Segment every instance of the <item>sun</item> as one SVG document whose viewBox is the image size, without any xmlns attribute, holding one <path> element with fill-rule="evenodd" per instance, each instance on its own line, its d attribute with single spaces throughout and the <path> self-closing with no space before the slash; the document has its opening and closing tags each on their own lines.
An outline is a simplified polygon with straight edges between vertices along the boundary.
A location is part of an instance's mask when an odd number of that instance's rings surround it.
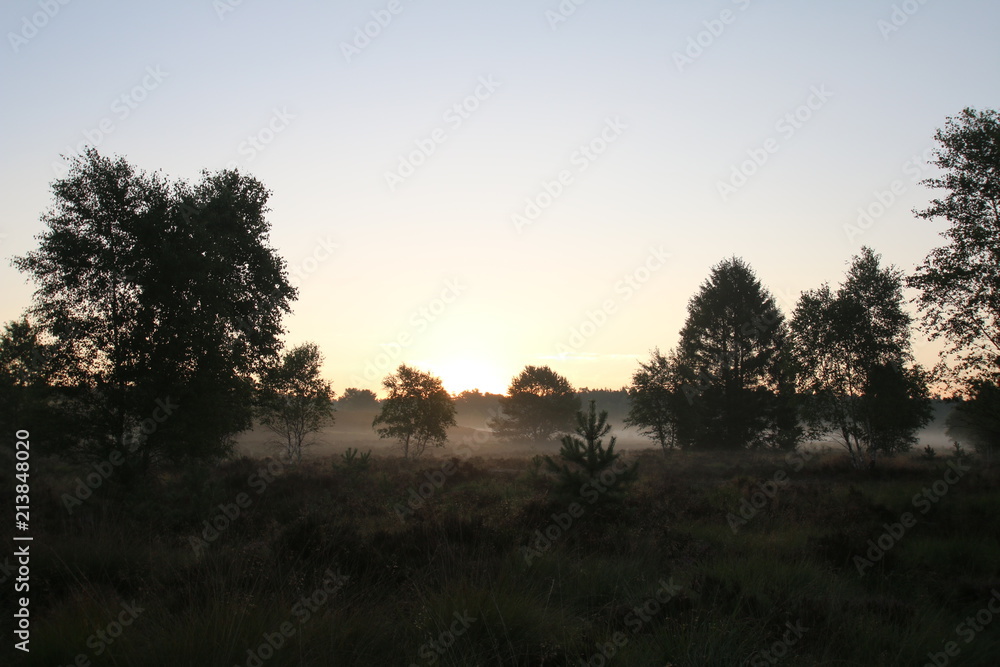
<svg viewBox="0 0 1000 667">
<path fill-rule="evenodd" d="M 454 395 L 466 390 L 472 390 L 477 389 L 484 393 L 494 393 L 505 394 L 509 379 L 494 366 L 488 362 L 478 359 L 457 357 L 438 360 L 429 360 L 415 364 L 440 378 L 444 387 L 449 393 Z"/>
</svg>

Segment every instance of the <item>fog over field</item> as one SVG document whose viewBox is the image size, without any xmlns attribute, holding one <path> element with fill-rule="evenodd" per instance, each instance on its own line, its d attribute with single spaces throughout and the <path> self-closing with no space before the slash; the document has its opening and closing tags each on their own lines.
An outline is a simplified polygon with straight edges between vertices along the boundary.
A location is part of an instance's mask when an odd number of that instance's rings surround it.
<svg viewBox="0 0 1000 667">
<path fill-rule="evenodd" d="M 535 455 L 556 454 L 560 448 L 557 440 L 530 443 L 501 441 L 496 439 L 478 412 L 473 410 L 459 411 L 456 417 L 458 425 L 448 430 L 448 441 L 442 448 L 431 451 L 430 455 L 440 457 L 457 456 L 464 458 L 475 456 L 490 458 L 530 457 Z M 310 458 L 326 458 L 339 456 L 349 447 L 372 451 L 376 455 L 392 456 L 397 453 L 398 445 L 378 438 L 370 425 L 378 410 L 362 411 L 348 410 L 336 413 L 336 424 L 321 429 L 314 435 L 315 444 L 308 448 L 306 456 Z M 949 403 L 935 403 L 933 420 L 917 433 L 919 443 L 917 450 L 929 445 L 942 453 L 952 446 L 953 441 L 946 433 L 946 420 L 953 408 Z M 275 435 L 259 424 L 253 429 L 243 433 L 238 437 L 237 452 L 255 457 L 276 456 L 281 446 L 273 443 Z M 622 414 L 618 420 L 611 419 L 613 426 L 607 437 L 616 437 L 619 449 L 640 451 L 657 447 L 633 428 L 621 427 Z M 800 446 L 818 450 L 826 448 L 840 449 L 840 444 L 832 440 L 805 442 Z"/>
</svg>

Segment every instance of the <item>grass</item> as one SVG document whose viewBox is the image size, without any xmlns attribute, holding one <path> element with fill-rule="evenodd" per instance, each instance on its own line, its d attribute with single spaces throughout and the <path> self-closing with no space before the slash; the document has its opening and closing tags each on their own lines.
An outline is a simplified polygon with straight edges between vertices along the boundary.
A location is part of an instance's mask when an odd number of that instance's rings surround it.
<svg viewBox="0 0 1000 667">
<path fill-rule="evenodd" d="M 957 628 L 1000 588 L 1000 474 L 976 468 L 959 482 L 861 577 L 854 561 L 905 511 L 915 512 L 911 496 L 942 477 L 945 461 L 887 460 L 875 474 L 854 472 L 834 453 L 815 457 L 794 472 L 780 456 L 757 453 L 716 454 L 629 452 L 639 463 L 639 479 L 618 506 L 584 505 L 585 513 L 563 526 L 567 509 L 553 493 L 553 481 L 524 458 L 458 460 L 453 472 L 409 513 L 397 512 L 444 462 L 373 456 L 367 469 L 345 468 L 336 455 L 283 470 L 262 488 L 251 481 L 266 462 L 248 457 L 159 479 L 130 492 L 109 483 L 69 514 L 60 499 L 81 473 L 56 460 L 38 460 L 33 478 L 32 651 L 17 664 L 70 665 L 82 654 L 91 665 L 539 665 L 889 665 L 923 665 L 949 641 L 957 641 L 962 654 L 953 664 L 994 666 L 1000 651 L 1000 618 L 965 641 Z M 735 532 L 727 520 L 781 469 L 789 479 Z M 251 500 L 213 540 L 196 552 L 190 541 L 242 494 Z M 108 644 L 97 639 L 133 601 L 144 610 Z M 528 559 L 525 552 L 549 529 L 549 543 Z M 346 577 L 340 587 L 330 588 L 330 572 Z M 13 603 L 10 586 L 3 589 L 4 604 Z M 789 642 L 789 627 L 806 628 Z M 677 590 L 663 597 L 667 582 Z"/>
</svg>

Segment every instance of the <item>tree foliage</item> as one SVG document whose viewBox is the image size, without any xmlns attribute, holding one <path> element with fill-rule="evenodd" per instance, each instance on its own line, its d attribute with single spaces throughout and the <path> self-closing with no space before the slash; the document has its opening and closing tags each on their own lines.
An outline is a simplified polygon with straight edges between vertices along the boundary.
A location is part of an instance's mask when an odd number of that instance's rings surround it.
<svg viewBox="0 0 1000 667">
<path fill-rule="evenodd" d="M 440 379 L 402 364 L 395 373 L 383 379 L 383 386 L 388 396 L 382 401 L 380 414 L 373 420 L 373 427 L 381 438 L 392 438 L 397 440 L 405 458 L 419 457 L 428 446 L 441 447 L 447 439 L 447 427 L 456 425 L 454 401 L 443 387 Z"/>
<path fill-rule="evenodd" d="M 781 408 L 780 401 L 789 398 L 779 392 L 784 366 L 783 359 L 787 330 L 783 316 L 770 293 L 765 289 L 748 264 L 735 256 L 714 266 L 709 277 L 689 303 L 687 319 L 681 332 L 678 366 L 685 378 L 683 391 L 689 403 L 688 417 L 680 432 L 682 444 L 689 446 L 726 448 L 730 449 L 785 443 L 789 435 L 778 433 L 783 422 L 777 418 Z"/>
<path fill-rule="evenodd" d="M 0 432 L 11 433 L 30 425 L 37 431 L 37 427 L 52 419 L 46 415 L 47 403 L 52 393 L 49 386 L 57 371 L 51 349 L 40 341 L 41 334 L 26 318 L 7 323 L 0 335 Z"/>
<path fill-rule="evenodd" d="M 630 409 L 624 424 L 637 428 L 641 434 L 654 440 L 665 452 L 679 444 L 680 433 L 688 405 L 684 392 L 685 379 L 677 353 L 671 350 L 666 357 L 656 348 L 648 362 L 640 362 L 640 368 L 633 374 L 632 383 L 628 390 Z"/>
<path fill-rule="evenodd" d="M 321 377 L 320 370 L 323 360 L 317 344 L 304 343 L 286 352 L 277 364 L 269 367 L 264 371 L 260 382 L 259 415 L 261 424 L 269 429 L 278 437 L 283 456 L 288 462 L 301 463 L 303 449 L 313 443 L 309 440 L 309 436 L 334 423 L 334 394 L 329 383 Z"/>
<path fill-rule="evenodd" d="M 597 413 L 595 402 L 591 400 L 588 413 L 578 412 L 576 416 L 576 435 L 568 434 L 562 438 L 559 456 L 563 463 L 559 464 L 550 456 L 544 457 L 549 470 L 557 474 L 558 492 L 567 497 L 583 497 L 593 504 L 600 498 L 604 504 L 621 498 L 623 492 L 636 476 L 635 466 L 625 466 L 620 453 L 615 452 L 616 437 L 612 437 L 605 448 L 602 439 L 612 430 L 607 421 L 608 412 L 604 411 Z"/>
<path fill-rule="evenodd" d="M 993 464 L 1000 453 L 1000 385 L 986 380 L 977 380 L 972 383 L 969 395 L 960 401 L 948 418 L 948 435 L 956 441 L 970 443 L 988 466 Z"/>
<path fill-rule="evenodd" d="M 481 392 L 477 389 L 462 391 L 454 397 L 457 414 L 458 425 L 479 429 L 489 426 L 494 419 L 500 415 L 500 400 L 503 396 L 499 394 Z"/>
<path fill-rule="evenodd" d="M 373 391 L 366 389 L 360 389 L 351 387 L 344 390 L 343 394 L 338 401 L 341 408 L 351 410 L 377 410 L 379 406 L 377 395 Z"/>
<path fill-rule="evenodd" d="M 879 455 L 908 451 L 916 440 L 916 432 L 930 420 L 930 407 L 925 374 L 919 366 L 911 366 L 910 317 L 903 307 L 903 275 L 896 267 L 881 267 L 879 255 L 866 246 L 859 255 L 854 257 L 843 284 L 834 292 L 828 285 L 802 293 L 792 320 L 792 345 L 800 391 L 808 396 L 805 413 L 814 437 L 836 434 L 855 466 L 874 465 Z"/>
<path fill-rule="evenodd" d="M 281 320 L 296 292 L 288 283 L 283 261 L 268 244 L 269 223 L 264 219 L 269 192 L 257 180 L 234 171 L 204 173 L 199 183 L 169 182 L 159 175 L 139 172 L 122 158 L 110 159 L 90 149 L 74 160 L 66 177 L 53 182 L 54 205 L 42 218 L 47 228 L 39 237 L 39 248 L 13 260 L 37 285 L 30 313 L 60 360 L 67 383 L 88 395 L 87 429 L 80 432 L 73 451 L 89 459 L 103 459 L 118 450 L 130 471 L 146 471 L 155 463 L 219 456 L 229 451 L 234 434 L 251 426 L 253 378 L 280 349 Z"/>
<path fill-rule="evenodd" d="M 556 433 L 568 431 L 573 427 L 575 415 L 580 406 L 580 401 L 568 380 L 547 366 L 538 367 L 529 365 L 511 382 L 506 396 L 499 399 L 502 413 L 488 423 L 497 436 L 506 439 L 546 440 Z"/>
<path fill-rule="evenodd" d="M 949 225 L 941 234 L 948 244 L 931 251 L 907 284 L 922 291 L 917 301 L 920 308 L 922 328 L 934 338 L 944 338 L 958 359 L 958 376 L 968 379 L 1000 379 L 1000 111 L 966 108 L 958 117 L 948 118 L 945 127 L 934 134 L 938 145 L 934 164 L 943 170 L 942 176 L 922 181 L 928 187 L 946 190 L 944 197 L 933 199 L 927 208 L 916 214 L 927 220 L 943 219 Z"/>
</svg>

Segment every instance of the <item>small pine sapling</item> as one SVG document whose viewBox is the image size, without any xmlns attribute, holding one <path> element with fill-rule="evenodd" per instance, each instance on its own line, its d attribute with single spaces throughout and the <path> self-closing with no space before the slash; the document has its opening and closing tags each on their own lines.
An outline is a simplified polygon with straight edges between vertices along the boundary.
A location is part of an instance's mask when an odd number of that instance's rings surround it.
<svg viewBox="0 0 1000 667">
<path fill-rule="evenodd" d="M 559 464 L 549 456 L 545 457 L 548 469 L 557 475 L 557 489 L 561 494 L 572 497 L 582 497 L 590 503 L 620 500 L 626 487 L 634 481 L 636 476 L 635 468 L 622 459 L 620 453 L 615 452 L 616 437 L 612 436 L 606 448 L 601 439 L 611 431 L 611 426 L 607 422 L 607 410 L 597 413 L 594 401 L 590 401 L 589 413 L 578 412 L 576 431 L 579 437 L 570 434 L 563 437 L 559 455 L 563 463 Z"/>
</svg>

